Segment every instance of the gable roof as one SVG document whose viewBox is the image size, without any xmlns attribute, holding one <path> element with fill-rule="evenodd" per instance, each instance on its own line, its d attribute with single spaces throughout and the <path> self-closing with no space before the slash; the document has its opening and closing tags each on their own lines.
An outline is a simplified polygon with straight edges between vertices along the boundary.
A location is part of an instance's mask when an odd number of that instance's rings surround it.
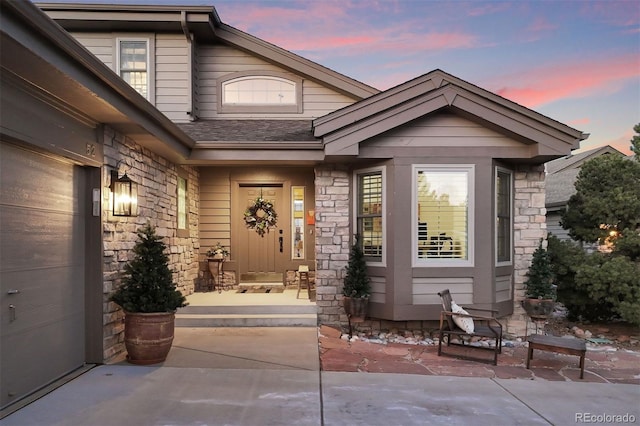
<svg viewBox="0 0 640 426">
<path fill-rule="evenodd" d="M 567 203 L 570 197 L 576 193 L 575 183 L 581 167 L 585 162 L 603 155 L 607 155 L 611 154 L 624 156 L 624 154 L 609 145 L 560 158 L 549 162 L 545 164 L 546 171 L 545 184 L 546 197 L 545 202 L 546 208 L 550 211 L 562 209 Z"/>
<path fill-rule="evenodd" d="M 131 31 L 133 22 L 137 31 L 163 31 L 182 32 L 190 40 L 192 36 L 201 43 L 221 42 L 260 57 L 278 66 L 310 79 L 317 81 L 341 93 L 356 99 L 363 99 L 379 92 L 379 90 L 244 32 L 222 22 L 213 6 L 163 5 L 125 5 L 62 3 L 37 3 L 38 6 L 68 31 Z"/>
<path fill-rule="evenodd" d="M 323 138 L 325 145 L 329 146 L 328 153 L 339 153 L 349 155 L 357 155 L 360 142 L 421 117 L 443 109 L 448 109 L 479 122 L 486 126 L 500 131 L 528 145 L 536 145 L 535 156 L 541 161 L 564 155 L 572 149 L 578 148 L 580 141 L 586 139 L 588 135 L 543 115 L 451 75 L 441 70 L 435 70 L 431 72 L 320 118 L 314 120 L 314 136 Z"/>
<path fill-rule="evenodd" d="M 612 153 L 621 155 L 625 155 L 616 149 L 608 145 L 589 150 L 574 154 L 571 154 L 566 156 L 549 162 L 545 164 L 546 173 L 551 174 L 559 172 L 569 168 L 576 168 L 581 166 L 585 162 L 591 159 L 607 153 Z"/>
</svg>

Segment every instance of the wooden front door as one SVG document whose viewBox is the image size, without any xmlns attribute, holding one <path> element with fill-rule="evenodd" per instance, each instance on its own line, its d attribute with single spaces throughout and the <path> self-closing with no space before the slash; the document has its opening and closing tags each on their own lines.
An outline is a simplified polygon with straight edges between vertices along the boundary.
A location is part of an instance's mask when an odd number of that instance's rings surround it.
<svg viewBox="0 0 640 426">
<path fill-rule="evenodd" d="M 287 240 L 289 217 L 289 211 L 282 187 L 240 186 L 239 191 L 238 204 L 238 211 L 244 212 L 248 206 L 253 205 L 260 195 L 267 200 L 273 203 L 276 212 L 278 216 L 277 227 L 261 237 L 254 229 L 250 229 L 245 226 L 241 226 L 238 235 L 238 252 L 236 257 L 241 279 L 248 274 L 258 274 L 264 276 L 264 281 L 275 281 L 273 277 L 284 272 L 286 255 L 288 248 Z"/>
</svg>

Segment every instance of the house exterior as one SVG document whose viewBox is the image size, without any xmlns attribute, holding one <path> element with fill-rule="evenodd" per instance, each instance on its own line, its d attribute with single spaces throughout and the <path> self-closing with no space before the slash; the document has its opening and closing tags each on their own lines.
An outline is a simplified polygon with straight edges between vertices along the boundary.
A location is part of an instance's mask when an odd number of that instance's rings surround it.
<svg viewBox="0 0 640 426">
<path fill-rule="evenodd" d="M 230 248 L 231 257 L 225 264 L 225 279 L 239 281 L 267 276 L 282 279 L 303 264 L 315 271 L 319 323 L 344 324 L 348 320 L 341 305 L 342 281 L 354 232 L 361 234 L 373 287 L 367 328 L 419 327 L 438 318 L 441 309 L 437 292 L 448 287 L 458 303 L 497 310 L 512 334 L 524 333 L 524 314 L 520 307 L 524 276 L 539 239 L 545 236 L 544 162 L 569 154 L 587 135 L 438 69 L 382 92 L 224 24 L 212 7 L 38 4 L 2 1 L 1 221 L 2 229 L 2 373 L 2 407 L 83 364 L 115 361 L 124 355 L 122 311 L 108 300 L 137 237 L 134 231 L 149 220 L 167 240 L 175 281 L 185 295 L 198 291 L 207 274 L 204 252 L 218 242 Z M 114 217 L 110 189 L 113 170 L 138 182 L 138 216 Z M 262 238 L 244 224 L 244 212 L 259 196 L 272 202 L 278 214 L 278 225 Z M 28 380 L 13 371 L 19 363 L 30 372 Z"/>
<path fill-rule="evenodd" d="M 624 156 L 623 153 L 610 146 L 601 147 L 575 154 L 571 154 L 551 161 L 545 164 L 546 174 L 546 196 L 545 205 L 547 213 L 546 215 L 547 231 L 551 233 L 562 240 L 570 240 L 569 231 L 564 229 L 560 224 L 563 211 L 567 208 L 570 197 L 576 193 L 575 183 L 581 167 L 585 162 L 603 155 L 608 155 L 610 154 Z"/>
</svg>

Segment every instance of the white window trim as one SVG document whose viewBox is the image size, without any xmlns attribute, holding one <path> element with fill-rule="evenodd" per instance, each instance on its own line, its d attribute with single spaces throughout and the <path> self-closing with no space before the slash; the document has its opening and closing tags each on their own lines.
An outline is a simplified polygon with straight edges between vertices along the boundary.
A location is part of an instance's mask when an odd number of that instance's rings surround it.
<svg viewBox="0 0 640 426">
<path fill-rule="evenodd" d="M 190 236 L 190 201 L 189 192 L 190 188 L 189 175 L 187 171 L 181 168 L 179 168 L 177 172 L 176 181 L 176 231 L 179 237 L 185 238 Z M 180 202 L 178 194 L 179 192 L 179 179 L 183 179 L 185 182 L 185 228 L 179 228 L 179 206 Z"/>
<path fill-rule="evenodd" d="M 414 164 L 412 167 L 412 233 L 412 266 L 420 268 L 439 267 L 474 267 L 475 241 L 475 229 L 474 225 L 475 211 L 475 165 L 471 164 Z M 438 170 L 437 169 L 452 171 L 464 171 L 468 173 L 468 193 L 469 197 L 468 202 L 467 228 L 468 232 L 468 259 L 418 259 L 418 230 L 417 175 L 418 171 Z"/>
<path fill-rule="evenodd" d="M 306 194 L 306 186 L 300 185 L 292 185 L 290 189 L 291 193 L 290 202 L 291 213 L 291 219 L 290 224 L 291 230 L 291 261 L 301 261 L 306 259 L 306 250 L 307 246 L 306 235 L 307 229 L 305 213 L 307 205 Z M 301 188 L 303 192 L 303 203 L 302 210 L 303 214 L 302 221 L 302 227 L 301 229 L 303 246 L 302 250 L 301 257 L 295 257 L 296 248 L 295 247 L 295 206 L 294 189 Z"/>
<path fill-rule="evenodd" d="M 143 41 L 147 43 L 147 82 L 148 86 L 146 99 L 151 103 L 155 105 L 155 61 L 152 52 L 155 52 L 154 34 L 148 34 L 146 35 L 137 35 L 133 36 L 125 35 L 119 35 L 115 37 L 114 42 L 115 62 L 114 60 L 115 67 L 114 71 L 120 76 L 120 46 L 121 42 L 134 41 Z"/>
<path fill-rule="evenodd" d="M 235 72 L 224 76 L 218 79 L 217 84 L 217 102 L 218 112 L 223 114 L 226 113 L 294 113 L 298 114 L 303 112 L 303 100 L 302 96 L 303 84 L 303 80 L 295 75 L 275 71 L 263 70 L 256 70 L 252 71 L 247 71 Z M 248 77 L 253 77 L 258 78 L 265 77 L 276 78 L 293 83 L 295 86 L 295 104 L 266 104 L 262 105 L 252 104 L 225 104 L 223 101 L 223 86 L 228 83 L 234 80 Z"/>
<path fill-rule="evenodd" d="M 496 266 L 509 266 L 513 264 L 513 242 L 514 234 L 513 230 L 514 218 L 514 210 L 513 206 L 514 196 L 514 172 L 510 170 L 500 167 L 496 167 L 494 174 L 494 217 L 496 220 L 494 232 L 494 236 L 495 256 Z M 498 172 L 504 173 L 510 175 L 510 198 L 509 202 L 510 218 L 510 245 L 509 249 L 510 257 L 509 261 L 498 261 L 498 242 L 497 244 L 498 236 L 497 222 L 498 206 L 498 193 L 497 182 Z"/>
<path fill-rule="evenodd" d="M 387 240 L 386 223 L 386 213 L 387 209 L 386 202 L 386 166 L 381 166 L 375 167 L 354 170 L 352 180 L 353 189 L 352 191 L 354 195 L 353 200 L 352 217 L 352 221 L 354 232 L 357 230 L 358 206 L 359 197 L 358 188 L 358 175 L 375 172 L 381 172 L 382 184 L 382 244 L 383 246 L 381 260 L 379 261 L 373 261 L 367 260 L 366 264 L 370 266 L 379 266 L 386 267 Z"/>
</svg>

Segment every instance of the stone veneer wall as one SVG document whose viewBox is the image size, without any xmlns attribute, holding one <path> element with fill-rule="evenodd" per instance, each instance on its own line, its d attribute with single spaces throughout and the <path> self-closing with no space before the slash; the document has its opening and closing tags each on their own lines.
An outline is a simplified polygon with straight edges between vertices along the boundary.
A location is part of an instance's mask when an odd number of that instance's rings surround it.
<svg viewBox="0 0 640 426">
<path fill-rule="evenodd" d="M 545 180 L 544 165 L 536 166 L 529 166 L 523 165 L 518 167 L 515 174 L 514 227 L 513 239 L 514 243 L 514 313 L 506 319 L 506 331 L 510 334 L 524 337 L 527 325 L 527 317 L 520 303 L 524 299 L 526 275 L 532 260 L 533 253 L 538 246 L 540 239 L 544 239 L 546 244 L 546 235 Z"/>
<path fill-rule="evenodd" d="M 346 323 L 347 319 L 341 304 L 341 294 L 345 270 L 348 260 L 351 242 L 350 213 L 350 176 L 346 168 L 336 165 L 334 166 L 320 166 L 315 169 L 315 226 L 316 278 L 316 302 L 318 309 L 318 319 L 321 324 L 339 325 L 341 321 Z"/>
<path fill-rule="evenodd" d="M 107 301 L 110 294 L 120 284 L 123 267 L 133 254 L 132 250 L 137 240 L 136 231 L 148 221 L 156 228 L 158 235 L 163 236 L 169 250 L 170 268 L 178 288 L 185 295 L 193 294 L 198 277 L 198 260 L 199 240 L 198 236 L 199 186 L 199 174 L 195 167 L 179 166 L 188 173 L 189 238 L 177 237 L 177 198 L 176 194 L 178 166 L 144 148 L 106 126 L 104 133 L 104 165 L 102 174 L 103 184 L 102 216 L 103 220 L 103 346 L 105 363 L 125 356 L 123 312 L 115 303 Z M 109 200 L 110 172 L 117 164 L 121 160 L 119 168 L 121 175 L 125 171 L 130 178 L 138 184 L 138 217 L 114 217 L 111 213 Z"/>
</svg>

